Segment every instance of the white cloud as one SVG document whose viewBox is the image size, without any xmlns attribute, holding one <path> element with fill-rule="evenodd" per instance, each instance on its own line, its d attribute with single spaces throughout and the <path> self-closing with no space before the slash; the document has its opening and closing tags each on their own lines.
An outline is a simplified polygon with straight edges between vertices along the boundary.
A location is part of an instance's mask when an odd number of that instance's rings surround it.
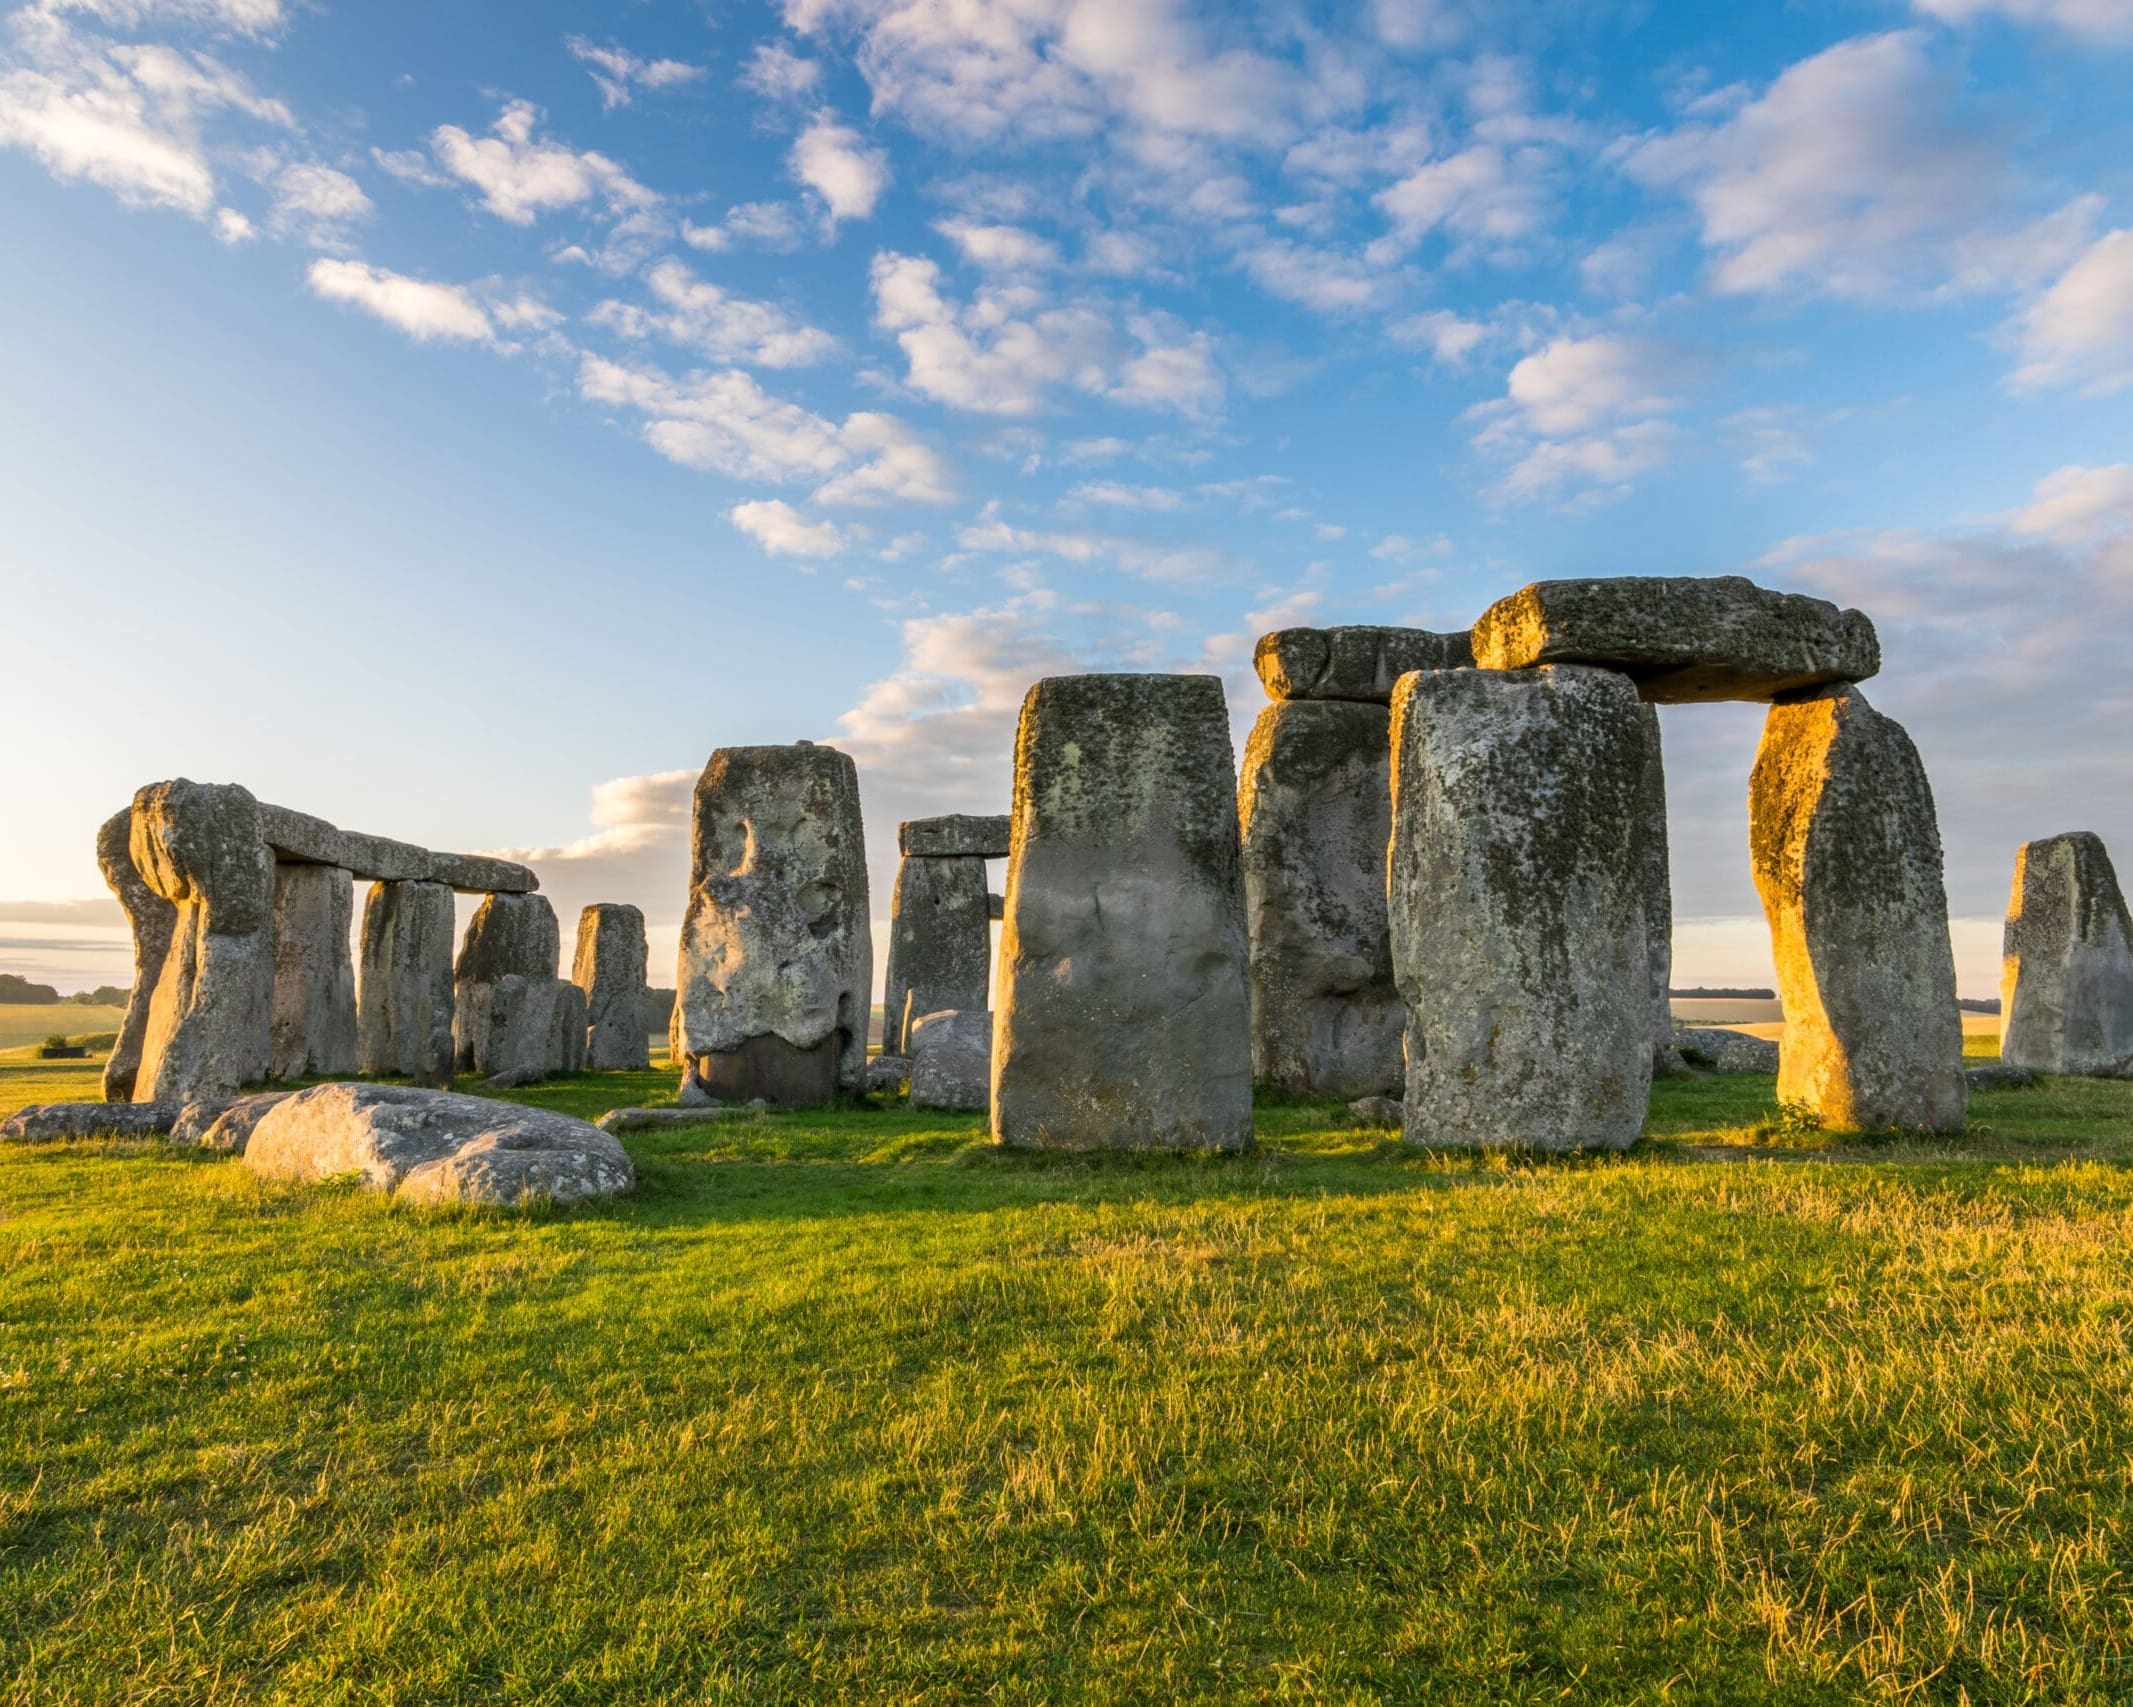
<svg viewBox="0 0 2133 1707">
<path fill-rule="evenodd" d="M 838 340 L 825 331 L 799 322 L 778 306 L 732 295 L 698 276 L 684 263 L 670 258 L 652 265 L 645 280 L 658 306 L 650 308 L 616 301 L 601 302 L 588 318 L 633 339 L 656 335 L 719 361 L 782 368 L 809 365 L 836 353 Z"/>
<path fill-rule="evenodd" d="M 371 153 L 372 162 L 390 176 L 412 186 L 422 188 L 448 188 L 453 180 L 436 171 L 430 164 L 428 157 L 418 150 L 389 150 L 373 147 Z"/>
<path fill-rule="evenodd" d="M 1498 496 L 1510 499 L 1546 498 L 1576 487 L 1588 495 L 1617 491 L 1664 464 L 1679 437 L 1679 428 L 1662 416 L 1678 406 L 1677 389 L 1694 371 L 1684 354 L 1656 340 L 1604 332 L 1587 338 L 1559 337 L 1515 365 L 1508 376 L 1505 397 L 1471 412 L 1483 425 L 1474 442 L 1485 451 L 1510 455 L 1512 464 L 1498 486 Z"/>
<path fill-rule="evenodd" d="M 1079 483 L 1066 494 L 1069 501 L 1144 511 L 1171 512 L 1183 507 L 1183 496 L 1174 489 L 1109 481 Z"/>
<path fill-rule="evenodd" d="M 1558 338 L 1512 367 L 1506 392 L 1527 425 L 1538 434 L 1551 435 L 1584 432 L 1605 419 L 1632 414 L 1654 415 L 1674 407 L 1675 399 L 1665 394 L 1681 373 L 1681 361 L 1669 348 L 1653 341 L 1616 334 L 1603 334 L 1583 339 Z"/>
<path fill-rule="evenodd" d="M 2052 386 L 2074 386 L 2087 395 L 2101 395 L 2133 385 L 2133 229 L 2108 232 L 2081 255 L 2049 289 L 2017 317 L 2013 327 L 2022 361 L 2010 380 L 2017 389 L 2029 390 Z"/>
<path fill-rule="evenodd" d="M 238 210 L 226 207 L 216 210 L 213 229 L 218 240 L 232 246 L 253 240 L 258 234 L 252 221 Z"/>
<path fill-rule="evenodd" d="M 1954 78 L 1935 63 L 1922 33 L 1903 31 L 1847 40 L 1785 70 L 1764 94 L 1720 124 L 1691 124 L 1629 144 L 1619 156 L 1632 176 L 1649 185 L 1680 187 L 1698 207 L 1704 243 L 1718 254 L 1712 275 L 1720 290 L 1739 293 L 1784 290 L 1851 298 L 1875 298 L 1939 284 L 1956 269 L 1958 245 L 1987 222 L 2005 198 L 2010 176 L 2000 148 L 1985 126 L 1958 111 Z"/>
<path fill-rule="evenodd" d="M 862 506 L 891 501 L 942 504 L 952 502 L 957 495 L 954 471 L 946 458 L 904 421 L 885 413 L 863 411 L 850 414 L 839 431 L 839 442 L 857 459 L 852 467 L 821 485 L 813 495 L 817 503 L 833 506 Z"/>
<path fill-rule="evenodd" d="M 348 224 L 368 218 L 375 209 L 369 197 L 352 177 L 335 169 L 315 164 L 297 163 L 284 167 L 275 179 L 271 227 L 280 236 L 298 235 L 314 247 L 338 251 L 348 245 Z"/>
<path fill-rule="evenodd" d="M 1386 332 L 1396 342 L 1406 347 L 1424 350 L 1440 365 L 1458 368 L 1491 337 L 1491 328 L 1486 323 L 1467 319 L 1449 310 L 1432 310 L 1405 317 L 1389 325 Z"/>
<path fill-rule="evenodd" d="M 782 42 L 764 42 L 757 45 L 737 82 L 767 100 L 795 100 L 811 95 L 821 82 L 819 63 L 799 56 Z"/>
<path fill-rule="evenodd" d="M 2069 547 L 2090 544 L 2133 529 L 2133 462 L 2097 467 L 2073 465 L 2059 469 L 2035 484 L 2032 502 L 2008 518 L 2009 531 L 2020 536 L 2040 536 Z"/>
<path fill-rule="evenodd" d="M 1003 271 L 1042 271 L 1056 268 L 1061 262 L 1056 244 L 1014 225 L 982 223 L 956 218 L 937 221 L 935 229 L 956 244 L 966 260 L 985 269 Z"/>
<path fill-rule="evenodd" d="M 480 302 L 464 287 L 417 279 L 354 260 L 322 259 L 313 262 L 306 275 L 311 290 L 324 299 L 354 305 L 421 341 L 494 342 L 494 325 Z"/>
<path fill-rule="evenodd" d="M 1910 0 L 1915 10 L 1950 24 L 1965 25 L 1995 13 L 2015 22 L 2050 26 L 2081 39 L 2109 45 L 2133 45 L 2133 9 L 2122 0 Z"/>
<path fill-rule="evenodd" d="M 733 507 L 727 514 L 734 525 L 759 543 L 769 554 L 815 558 L 834 557 L 843 551 L 845 543 L 842 533 L 831 521 L 808 522 L 786 502 L 777 499 L 747 501 Z"/>
<path fill-rule="evenodd" d="M 1249 243 L 1239 251 L 1238 260 L 1255 284 L 1272 296 L 1331 315 L 1380 309 L 1392 301 L 1405 281 L 1398 268 L 1338 248 L 1298 243 L 1286 238 L 1271 237 Z"/>
<path fill-rule="evenodd" d="M 534 132 L 543 115 L 531 102 L 515 100 L 506 103 L 488 137 L 476 138 L 458 126 L 439 126 L 431 135 L 432 150 L 444 171 L 477 189 L 487 210 L 514 225 L 531 225 L 541 211 L 599 201 L 616 215 L 646 212 L 660 203 L 656 194 L 634 180 L 620 164 L 597 152 L 578 152 L 559 142 L 534 140 Z"/>
<path fill-rule="evenodd" d="M 1541 230 L 1548 217 L 1549 200 L 1543 173 L 1548 157 L 1538 149 L 1511 150 L 1480 143 L 1421 166 L 1372 198 L 1391 224 L 1389 245 L 1398 250 L 1410 249 L 1428 235 L 1439 232 L 1451 240 L 1455 253 L 1514 254 Z"/>
<path fill-rule="evenodd" d="M 786 202 L 749 202 L 732 207 L 721 222 L 707 227 L 684 223 L 682 236 L 691 246 L 720 253 L 739 245 L 758 247 L 778 252 L 789 252 L 799 247 L 807 231 L 796 205 Z"/>
<path fill-rule="evenodd" d="M 572 56 L 589 67 L 591 75 L 602 96 L 603 108 L 608 111 L 631 103 L 634 86 L 653 90 L 673 87 L 700 79 L 705 74 L 702 67 L 667 58 L 647 60 L 615 45 L 600 46 L 581 36 L 570 36 L 564 44 Z"/>
<path fill-rule="evenodd" d="M 1075 564 L 1110 565 L 1147 580 L 1166 583 L 1197 584 L 1213 579 L 1225 566 L 1221 555 L 1209 547 L 1167 543 L 1111 534 L 1065 530 L 1043 530 L 1018 527 L 1004 519 L 996 502 L 987 504 L 977 520 L 958 529 L 957 544 L 967 551 L 1047 554 Z"/>
<path fill-rule="evenodd" d="M 788 163 L 794 178 L 823 198 L 832 225 L 845 220 L 870 218 L 892 179 L 886 150 L 866 145 L 858 132 L 825 114 L 814 119 L 793 144 Z"/>
<path fill-rule="evenodd" d="M 257 38 L 270 38 L 284 27 L 287 15 L 282 0 L 40 0 L 27 10 L 54 16 L 70 12 L 92 15 L 105 22 L 129 29 L 164 21 L 194 25 Z"/>
</svg>

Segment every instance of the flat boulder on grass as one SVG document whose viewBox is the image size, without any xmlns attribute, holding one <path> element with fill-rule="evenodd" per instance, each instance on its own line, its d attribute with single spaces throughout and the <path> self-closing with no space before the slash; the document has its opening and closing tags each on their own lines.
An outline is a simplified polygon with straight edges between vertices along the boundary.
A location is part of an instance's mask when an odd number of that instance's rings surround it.
<svg viewBox="0 0 2133 1707">
<path fill-rule="evenodd" d="M 1676 1027 L 1672 1034 L 1673 1046 L 1690 1065 L 1723 1074 L 1774 1074 L 1779 1070 L 1780 1046 L 1776 1041 L 1756 1037 L 1751 1034 L 1725 1028 Z"/>
<path fill-rule="evenodd" d="M 191 1144 L 213 1151 L 241 1156 L 247 1148 L 251 1133 L 270 1110 L 297 1092 L 269 1092 L 240 1097 L 225 1105 L 198 1104 L 189 1106 L 171 1133 L 172 1143 Z"/>
<path fill-rule="evenodd" d="M 187 1106 L 173 1101 L 124 1103 L 84 1102 L 27 1105 L 0 1122 L 0 1141 L 34 1143 L 98 1137 L 159 1137 L 168 1134 Z"/>
<path fill-rule="evenodd" d="M 565 1202 L 626 1192 L 634 1185 L 634 1166 L 618 1141 L 589 1123 L 556 1113 L 478 1097 L 410 1087 L 335 1082 L 296 1093 L 267 1112 L 250 1133 L 244 1164 L 265 1178 L 315 1182 L 358 1174 L 369 1188 L 412 1202 L 517 1205 L 540 1200 Z"/>
</svg>

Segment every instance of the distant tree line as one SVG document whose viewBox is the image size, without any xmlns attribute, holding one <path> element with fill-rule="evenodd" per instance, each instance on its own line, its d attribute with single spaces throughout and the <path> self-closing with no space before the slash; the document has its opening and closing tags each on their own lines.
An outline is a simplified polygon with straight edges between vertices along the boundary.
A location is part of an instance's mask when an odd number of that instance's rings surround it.
<svg viewBox="0 0 2133 1707">
<path fill-rule="evenodd" d="M 1776 1000 L 1775 990 L 1765 988 L 1697 987 L 1670 989 L 1669 996 L 1674 999 Z"/>
<path fill-rule="evenodd" d="M 52 986 L 32 982 L 18 974 L 0 973 L 0 1004 L 33 1005 L 125 1006 L 130 998 L 130 989 L 111 986 L 103 986 L 63 996 Z"/>
</svg>

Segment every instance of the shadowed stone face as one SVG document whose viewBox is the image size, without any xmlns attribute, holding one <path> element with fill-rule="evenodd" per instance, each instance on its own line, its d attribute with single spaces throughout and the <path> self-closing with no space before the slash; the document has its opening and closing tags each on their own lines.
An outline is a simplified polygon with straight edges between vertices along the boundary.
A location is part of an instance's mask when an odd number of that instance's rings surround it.
<svg viewBox="0 0 2133 1707">
<path fill-rule="evenodd" d="M 944 1010 L 913 1017 L 908 1030 L 909 1041 L 908 1102 L 912 1108 L 975 1111 L 988 1107 L 993 1016 L 984 1010 Z"/>
<path fill-rule="evenodd" d="M 1411 671 L 1469 667 L 1474 661 L 1469 635 L 1380 626 L 1281 629 L 1263 636 L 1255 646 L 1254 665 L 1270 698 L 1277 700 L 1343 700 L 1386 706 L 1399 677 Z"/>
<path fill-rule="evenodd" d="M 133 864 L 149 888 L 175 906 L 172 940 L 151 999 L 134 1093 L 137 1101 L 185 1101 L 230 1094 L 268 1070 L 274 963 L 273 930 L 274 862 L 260 832 L 258 803 L 237 785 L 198 784 L 180 779 L 140 789 L 131 816 L 129 847 Z"/>
<path fill-rule="evenodd" d="M 453 890 L 438 882 L 374 883 L 366 900 L 361 933 L 358 1003 L 358 1054 L 360 1070 L 367 1075 L 408 1076 L 424 1084 L 449 1084 L 454 1067 Z"/>
<path fill-rule="evenodd" d="M 559 1047 L 559 1004 L 564 1004 L 582 1020 L 582 998 L 566 998 L 558 975 L 559 925 L 549 900 L 534 893 L 500 893 L 487 896 L 469 923 L 455 963 L 454 1039 L 457 1069 L 523 1084 L 565 1067 L 569 1059 L 583 1060 L 583 1041 Z"/>
<path fill-rule="evenodd" d="M 863 1090 L 872 957 L 864 842 L 856 770 L 850 757 L 832 748 L 803 744 L 722 749 L 713 754 L 695 789 L 691 890 L 681 933 L 673 1038 L 695 1079 L 718 1094 L 807 1102 Z"/>
<path fill-rule="evenodd" d="M 335 1076 L 353 1073 L 357 1066 L 357 1017 L 355 975 L 348 947 L 353 908 L 353 880 L 347 870 L 329 866 L 285 864 L 274 867 L 274 965 L 271 1072 L 279 1079 L 313 1074 Z"/>
<path fill-rule="evenodd" d="M 1233 763 L 1221 683 L 1208 676 L 1089 675 L 1042 679 L 1025 699 L 1017 737 L 1012 836 L 992 1058 L 992 1127 L 1001 1144 L 1073 1148 L 1239 1148 L 1252 1134 L 1247 958 Z"/>
<path fill-rule="evenodd" d="M 1491 606 L 1473 627 L 1474 660 L 1485 669 L 1512 670 L 1547 663 L 1588 663 L 1622 671 L 1635 679 L 1644 700 L 1662 703 L 1719 700 L 1773 701 L 1829 683 L 1859 681 L 1877 674 L 1881 658 L 1874 627 L 1864 615 L 1815 598 L 1761 589 L 1742 577 L 1625 577 L 1537 582 Z"/>
<path fill-rule="evenodd" d="M 1247 745 L 1239 787 L 1243 876 L 1251 958 L 1252 1047 L 1255 1077 L 1292 1095 L 1350 1099 L 1396 1091 L 1403 1078 L 1401 1041 L 1405 1017 L 1393 979 L 1385 902 L 1386 858 L 1391 829 L 1389 713 L 1379 706 L 1349 702 L 1290 701 L 1272 704 L 1260 715 Z"/>
<path fill-rule="evenodd" d="M 1930 787 L 1914 746 L 1900 725 L 1876 712 L 1856 688 L 1838 687 L 1770 710 L 1750 783 L 1750 840 L 1755 879 L 1770 925 L 1786 1026 L 1778 1083 L 1780 1101 L 1803 1106 L 1834 1130 L 1960 1130 L 1967 1100 L 1940 840 Z"/>
<path fill-rule="evenodd" d="M 1005 815 L 948 815 L 902 822 L 899 826 L 899 852 L 906 857 L 998 859 L 1008 857 L 1010 838 L 1010 819 Z"/>
<path fill-rule="evenodd" d="M 1632 683 L 1613 671 L 1556 666 L 1530 671 L 1425 671 L 1403 678 L 1392 702 L 1393 832 L 1388 884 L 1393 966 L 1407 1008 L 1405 1134 L 1411 1142 L 1450 1147 L 1626 1148 L 1645 1119 L 1653 1057 L 1650 968 L 1637 818 L 1648 756 L 1643 715 Z"/>
<path fill-rule="evenodd" d="M 2018 853 L 2003 942 L 2001 1058 L 2012 1065 L 2040 1073 L 2133 1077 L 2133 923 L 2102 839 L 2086 831 L 2026 843 Z"/>
<path fill-rule="evenodd" d="M 1648 704 L 1641 708 L 1642 767 L 1640 771 L 1636 810 L 1640 880 L 1646 927 L 1653 1045 L 1656 1067 L 1663 1061 L 1670 1064 L 1674 1045 L 1670 994 L 1672 916 L 1667 808 L 1661 727 L 1656 709 Z"/>
<path fill-rule="evenodd" d="M 602 903 L 585 907 L 580 916 L 573 960 L 572 982 L 584 992 L 586 1012 L 585 1066 L 598 1071 L 640 1069 L 649 1066 L 646 969 L 648 948 L 642 910 L 628 904 Z"/>
<path fill-rule="evenodd" d="M 127 915 L 133 938 L 134 978 L 127 1010 L 102 1076 L 105 1101 L 116 1103 L 132 1101 L 152 1001 L 172 939 L 177 917 L 176 907 L 149 886 L 134 865 L 130 845 L 133 810 L 130 806 L 108 819 L 99 829 L 96 854 L 101 874 Z"/>
<path fill-rule="evenodd" d="M 919 1016 L 942 1010 L 983 1011 L 988 1006 L 991 940 L 985 860 L 977 857 L 906 857 L 900 863 L 892 906 L 884 990 L 884 1050 L 894 1055 L 908 1050 L 908 1028 Z"/>
</svg>

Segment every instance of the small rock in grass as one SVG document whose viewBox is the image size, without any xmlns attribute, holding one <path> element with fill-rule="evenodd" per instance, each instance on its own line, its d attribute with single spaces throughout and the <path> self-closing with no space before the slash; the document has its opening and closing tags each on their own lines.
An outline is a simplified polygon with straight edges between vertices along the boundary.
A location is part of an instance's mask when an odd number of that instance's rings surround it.
<svg viewBox="0 0 2133 1707">
<path fill-rule="evenodd" d="M 866 1089 L 871 1093 L 889 1095 L 901 1093 L 909 1079 L 911 1064 L 909 1057 L 885 1054 L 870 1059 L 867 1071 Z"/>
<path fill-rule="evenodd" d="M 1762 1039 L 1745 1032 L 1723 1028 L 1677 1027 L 1673 1034 L 1674 1050 L 1688 1065 L 1723 1074 L 1746 1073 L 1776 1074 L 1779 1066 L 1780 1045 L 1772 1040 Z"/>
<path fill-rule="evenodd" d="M 1354 1123 L 1363 1126 L 1399 1129 L 1404 1123 L 1404 1105 L 1402 1100 L 1383 1096 L 1368 1096 L 1349 1102 L 1347 1112 Z"/>
<path fill-rule="evenodd" d="M 2004 1061 L 1994 1061 L 1967 1068 L 1964 1076 L 1971 1090 L 1999 1090 L 2029 1088 L 2038 1083 L 2038 1076 L 2031 1071 Z"/>
<path fill-rule="evenodd" d="M 80 1138 L 162 1136 L 168 1133 L 185 1109 L 182 1103 L 168 1101 L 124 1103 L 84 1102 L 27 1105 L 0 1122 L 0 1141 L 41 1142 Z"/>
</svg>

